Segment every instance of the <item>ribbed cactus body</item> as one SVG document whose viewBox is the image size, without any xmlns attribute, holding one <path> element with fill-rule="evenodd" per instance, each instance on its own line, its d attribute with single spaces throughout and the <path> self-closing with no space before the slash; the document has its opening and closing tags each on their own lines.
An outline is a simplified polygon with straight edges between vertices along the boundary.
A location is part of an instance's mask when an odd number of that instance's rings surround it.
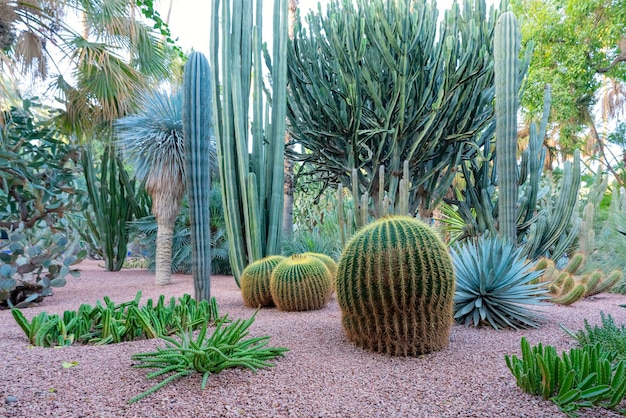
<svg viewBox="0 0 626 418">
<path fill-rule="evenodd" d="M 516 18 L 513 12 L 505 12 L 499 17 L 495 27 L 494 42 L 494 69 L 496 100 L 496 138 L 497 168 L 499 179 L 499 194 L 498 203 L 499 213 L 500 235 L 513 243 L 517 242 L 517 203 L 518 197 L 517 136 L 517 123 L 519 79 L 518 75 L 519 69 L 520 33 Z"/>
<path fill-rule="evenodd" d="M 208 60 L 200 52 L 191 52 L 185 67 L 183 85 L 183 129 L 185 140 L 185 148 L 187 183 L 191 232 L 192 260 L 192 271 L 195 289 L 195 299 L 200 300 L 210 300 L 211 248 L 210 207 L 210 163 L 209 159 L 210 141 L 210 132 L 212 124 L 211 83 Z"/>
<path fill-rule="evenodd" d="M 321 309 L 328 303 L 332 292 L 330 271 L 320 259 L 311 256 L 301 255 L 293 255 L 276 266 L 270 280 L 270 291 L 275 304 L 278 309 L 284 311 L 303 311 Z"/>
<path fill-rule="evenodd" d="M 339 261 L 337 277 L 337 297 L 342 313 L 343 327 L 349 339 L 364 348 L 392 355 L 418 355 L 442 349 L 447 346 L 453 319 L 453 300 L 455 285 L 452 262 L 446 247 L 427 225 L 413 218 L 402 216 L 379 219 L 360 230 L 347 244 Z"/>
<path fill-rule="evenodd" d="M 301 254 L 303 255 L 310 256 L 318 259 L 322 261 L 328 269 L 331 275 L 331 288 L 333 292 L 336 287 L 336 280 L 338 267 L 337 263 L 334 259 L 329 256 L 325 254 L 309 252 Z"/>
<path fill-rule="evenodd" d="M 270 307 L 275 306 L 270 291 L 270 278 L 276 266 L 286 259 L 281 256 L 269 256 L 256 261 L 248 265 L 244 270 L 242 274 L 240 283 L 241 287 L 242 296 L 245 306 L 256 308 L 261 307 Z"/>
</svg>

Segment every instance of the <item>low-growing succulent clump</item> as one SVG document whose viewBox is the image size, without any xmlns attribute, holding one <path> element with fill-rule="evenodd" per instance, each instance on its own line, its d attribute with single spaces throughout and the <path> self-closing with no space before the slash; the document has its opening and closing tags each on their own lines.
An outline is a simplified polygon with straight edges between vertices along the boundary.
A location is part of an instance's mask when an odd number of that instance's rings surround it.
<svg viewBox="0 0 626 418">
<path fill-rule="evenodd" d="M 67 275 L 80 276 L 80 272 L 73 266 L 81 262 L 87 255 L 85 250 L 76 251 L 76 244 L 69 241 L 65 235 L 59 232 L 53 233 L 49 227 L 41 228 L 37 226 L 29 231 L 20 229 L 10 234 L 7 240 L 0 241 L 0 308 L 24 308 L 42 301 L 45 296 L 52 296 L 52 287 L 61 287 L 65 285 Z"/>
<path fill-rule="evenodd" d="M 540 259 L 537 263 L 535 269 L 542 272 L 537 281 L 548 290 L 548 300 L 553 303 L 564 305 L 570 305 L 583 298 L 594 296 L 601 293 L 610 291 L 621 280 L 623 275 L 621 270 L 614 270 L 605 276 L 599 269 L 585 274 L 579 273 L 584 269 L 585 256 L 581 253 L 576 253 L 571 258 L 565 267 L 560 270 L 556 268 L 554 261 L 544 258 Z"/>
<path fill-rule="evenodd" d="M 347 244 L 339 260 L 337 278 L 337 297 L 342 313 L 342 324 L 348 338 L 362 348 L 391 355 L 415 356 L 442 349 L 448 345 L 449 335 L 453 322 L 453 300 L 455 283 L 452 263 L 447 248 L 434 232 L 424 223 L 408 216 L 390 216 L 371 223 L 355 234 Z"/>
<path fill-rule="evenodd" d="M 245 338 L 249 333 L 248 329 L 254 320 L 255 316 L 245 320 L 236 320 L 227 325 L 227 315 L 219 320 L 213 333 L 209 335 L 206 321 L 195 338 L 191 329 L 181 328 L 176 334 L 176 338 L 161 336 L 165 343 L 165 348 L 158 347 L 156 351 L 134 354 L 131 358 L 137 362 L 133 367 L 142 368 L 152 368 L 157 370 L 148 374 L 149 379 L 169 374 L 169 376 L 151 388 L 129 400 L 128 403 L 133 403 L 153 393 L 175 379 L 197 373 L 202 374 L 202 390 L 206 387 L 209 376 L 220 372 L 227 368 L 242 367 L 255 371 L 260 368 L 274 366 L 268 360 L 283 356 L 288 348 L 268 347 L 270 336 Z"/>
<path fill-rule="evenodd" d="M 142 292 L 138 292 L 134 300 L 118 304 L 104 296 L 104 305 L 98 301 L 95 306 L 82 304 L 77 311 L 66 311 L 61 315 L 41 313 L 28 321 L 19 309 L 12 309 L 13 316 L 28 338 L 30 344 L 43 347 L 64 346 L 76 343 L 100 345 L 134 340 L 155 338 L 170 334 L 181 328 L 195 330 L 207 323 L 212 323 L 219 319 L 216 301 L 213 297 L 210 301 L 197 301 L 187 294 L 179 298 L 171 297 L 169 304 L 165 304 L 165 297 L 161 296 L 156 303 L 150 298 L 143 307 L 138 306 Z"/>
<path fill-rule="evenodd" d="M 524 336 L 521 341 L 522 357 L 505 355 L 507 366 L 516 379 L 517 385 L 526 392 L 533 395 L 538 395 L 555 403 L 561 411 L 572 417 L 579 408 L 597 406 L 609 409 L 616 409 L 626 394 L 626 361 L 618 358 L 614 351 L 605 351 L 599 343 L 578 348 L 573 348 L 568 352 L 563 352 L 559 357 L 554 347 L 540 344 L 534 347 L 530 346 Z"/>
<path fill-rule="evenodd" d="M 270 289 L 273 301 L 278 309 L 284 311 L 304 311 L 322 309 L 330 299 L 332 292 L 332 283 L 331 274 L 324 262 L 315 257 L 300 254 L 288 257 L 275 267 L 270 280 Z"/>
<path fill-rule="evenodd" d="M 581 330 L 574 332 L 561 325 L 564 330 L 582 346 L 600 344 L 604 351 L 608 351 L 615 352 L 618 359 L 626 361 L 626 326 L 622 325 L 618 327 L 611 315 L 607 315 L 600 311 L 601 323 L 602 324 L 591 326 L 586 318 L 584 321 L 584 326 Z"/>
<path fill-rule="evenodd" d="M 533 270 L 534 264 L 522 256 L 522 249 L 510 244 L 496 236 L 489 237 L 481 236 L 477 241 L 458 244 L 450 249 L 456 275 L 456 287 L 454 299 L 454 316 L 457 322 L 466 325 L 480 326 L 485 323 L 496 329 L 503 328 L 520 328 L 537 327 L 541 315 L 529 307 L 540 305 L 544 299 L 545 290 L 536 281 L 542 272 Z"/>
<path fill-rule="evenodd" d="M 242 273 L 240 281 L 242 296 L 245 306 L 254 308 L 263 307 L 271 307 L 275 305 L 270 290 L 270 279 L 273 272 L 277 265 L 286 259 L 284 257 L 275 255 L 263 258 L 252 263 L 247 266 Z"/>
</svg>

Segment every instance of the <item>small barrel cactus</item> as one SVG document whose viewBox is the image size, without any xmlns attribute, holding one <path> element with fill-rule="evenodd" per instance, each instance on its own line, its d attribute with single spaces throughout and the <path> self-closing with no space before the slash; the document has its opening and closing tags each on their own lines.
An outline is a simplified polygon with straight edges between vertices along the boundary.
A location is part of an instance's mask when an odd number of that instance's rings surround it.
<svg viewBox="0 0 626 418">
<path fill-rule="evenodd" d="M 321 253 L 307 252 L 302 254 L 303 255 L 311 256 L 317 258 L 323 262 L 328 269 L 331 274 L 331 286 L 333 292 L 336 286 L 335 285 L 337 273 L 338 266 L 335 260 L 329 256 Z"/>
<path fill-rule="evenodd" d="M 328 303 L 332 292 L 331 274 L 324 262 L 313 256 L 300 254 L 291 256 L 276 266 L 270 280 L 270 289 L 273 300 L 278 309 L 284 311 L 301 311 L 321 309 Z"/>
<path fill-rule="evenodd" d="M 263 258 L 252 263 L 247 266 L 242 273 L 240 285 L 243 299 L 245 306 L 256 308 L 261 307 L 272 307 L 274 304 L 270 291 L 270 280 L 272 273 L 277 265 L 284 261 L 285 257 L 275 255 Z"/>
<path fill-rule="evenodd" d="M 337 295 L 342 314 L 343 327 L 349 339 L 364 348 L 392 355 L 419 355 L 442 349 L 447 346 L 453 319 L 453 302 L 455 283 L 452 261 L 445 245 L 426 224 L 408 216 L 393 216 L 380 219 L 363 228 L 348 242 L 339 261 L 337 279 Z"/>
</svg>

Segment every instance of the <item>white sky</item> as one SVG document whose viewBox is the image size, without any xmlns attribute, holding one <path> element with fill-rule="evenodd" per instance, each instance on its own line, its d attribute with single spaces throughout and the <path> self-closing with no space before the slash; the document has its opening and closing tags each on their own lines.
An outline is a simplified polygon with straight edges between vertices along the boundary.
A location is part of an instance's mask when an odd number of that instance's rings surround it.
<svg viewBox="0 0 626 418">
<path fill-rule="evenodd" d="M 178 38 L 178 43 L 184 51 L 192 49 L 202 52 L 207 56 L 209 49 L 210 14 L 210 2 L 207 0 L 175 0 L 172 9 L 169 26 L 174 39 Z M 299 0 L 299 6 L 302 14 L 311 9 L 316 7 L 319 0 Z M 264 10 L 265 8 L 268 24 L 264 23 L 265 28 L 271 27 L 271 16 L 273 4 L 273 0 L 264 0 Z M 160 0 L 157 9 L 165 21 L 169 5 L 169 0 Z M 437 3 L 440 9 L 448 9 L 454 0 L 438 0 Z M 487 0 L 487 4 L 491 4 L 495 0 Z M 327 0 L 320 0 L 323 6 Z M 267 34 L 264 37 L 264 41 L 268 41 Z"/>
</svg>

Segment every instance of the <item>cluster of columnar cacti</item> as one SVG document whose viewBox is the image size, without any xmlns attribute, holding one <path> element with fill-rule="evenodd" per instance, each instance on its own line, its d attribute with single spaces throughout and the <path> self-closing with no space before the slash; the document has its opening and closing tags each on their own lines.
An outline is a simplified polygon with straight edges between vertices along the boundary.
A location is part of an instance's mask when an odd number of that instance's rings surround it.
<svg viewBox="0 0 626 418">
<path fill-rule="evenodd" d="M 276 266 L 286 259 L 285 257 L 276 255 L 277 256 L 269 256 L 256 261 L 248 265 L 243 272 L 240 281 L 242 296 L 245 306 L 256 308 L 261 307 L 270 307 L 275 305 L 270 291 L 270 280 L 273 272 Z"/>
<path fill-rule="evenodd" d="M 344 199 L 343 186 L 340 182 L 337 192 L 338 202 L 337 208 L 338 214 L 338 220 L 341 236 L 342 245 L 344 245 L 351 235 L 353 230 L 361 228 L 370 222 L 370 212 L 375 219 L 391 215 L 400 215 L 409 216 L 409 196 L 410 184 L 409 163 L 406 159 L 403 164 L 402 177 L 397 181 L 397 175 L 392 175 L 398 183 L 397 190 L 397 201 L 393 201 L 385 189 L 385 166 L 381 165 L 378 171 L 378 186 L 376 203 L 375 207 L 370 208 L 370 197 L 368 192 L 360 193 L 358 175 L 358 170 L 352 169 L 352 186 L 351 190 L 354 210 L 347 217 L 347 223 L 344 217 Z"/>
<path fill-rule="evenodd" d="M 275 267 L 270 280 L 270 289 L 272 298 L 277 308 L 284 311 L 303 311 L 321 309 L 326 305 L 332 295 L 332 280 L 330 271 L 319 257 L 301 254 L 297 254 L 287 258 Z"/>
<path fill-rule="evenodd" d="M 213 109 L 215 116 L 215 129 L 226 227 L 229 239 L 229 257 L 233 273 L 237 284 L 245 266 L 254 261 L 280 252 L 282 226 L 284 142 L 286 114 L 287 42 L 287 0 L 274 0 L 271 90 L 271 114 L 265 99 L 263 80 L 264 66 L 262 55 L 262 2 L 249 0 L 220 0 L 213 0 L 212 5 L 210 48 L 211 73 L 214 86 L 222 86 L 213 90 Z M 249 108 L 253 112 L 250 119 Z"/>
<path fill-rule="evenodd" d="M 349 339 L 364 348 L 392 355 L 418 355 L 442 349 L 447 346 L 453 319 L 453 300 L 455 285 L 452 263 L 447 248 L 431 229 L 423 222 L 407 216 L 390 216 L 376 221 L 361 229 L 349 242 L 343 252 L 338 265 L 337 282 L 337 297 L 342 313 L 342 325 Z"/>
<path fill-rule="evenodd" d="M 528 67 L 532 51 L 532 42 L 527 49 L 521 62 L 518 58 L 519 28 L 512 13 L 507 11 L 498 18 L 494 39 L 494 73 L 496 77 L 496 144 L 497 154 L 492 151 L 491 144 L 485 144 L 482 149 L 485 159 L 471 159 L 461 163 L 462 187 L 457 192 L 458 197 L 444 200 L 458 208 L 458 213 L 467 225 L 465 236 L 460 237 L 479 235 L 487 231 L 500 234 L 517 243 L 524 242 L 524 255 L 533 260 L 548 254 L 556 260 L 563 255 L 578 236 L 581 221 L 574 212 L 577 206 L 580 186 L 580 152 L 575 150 L 572 161 L 564 162 L 562 179 L 558 190 L 545 191 L 541 179 L 547 149 L 543 146 L 550 109 L 550 89 L 546 88 L 544 100 L 544 111 L 540 126 L 531 122 L 527 148 L 523 150 L 519 166 L 517 162 L 517 134 L 515 122 L 518 110 L 516 106 L 519 87 Z M 490 127 L 483 135 L 488 136 L 493 135 L 494 128 Z"/>
<path fill-rule="evenodd" d="M 585 297 L 589 297 L 608 291 L 620 281 L 623 275 L 621 270 L 614 270 L 606 276 L 599 270 L 584 274 L 580 274 L 584 264 L 585 258 L 584 254 L 577 253 L 573 255 L 564 269 L 560 270 L 555 267 L 555 263 L 551 259 L 543 258 L 538 261 L 535 268 L 537 270 L 544 270 L 543 274 L 538 280 L 544 283 L 549 292 L 549 301 L 553 303 L 564 305 L 569 305 Z"/>
<path fill-rule="evenodd" d="M 192 52 L 189 56 L 185 67 L 183 85 L 183 129 L 185 141 L 185 167 L 188 195 L 192 253 L 192 274 L 194 279 L 195 295 L 196 300 L 210 300 L 211 253 L 210 200 L 210 163 L 209 159 L 210 141 L 210 131 L 212 123 L 211 94 L 212 89 L 208 62 L 204 55 L 198 52 Z"/>
</svg>

